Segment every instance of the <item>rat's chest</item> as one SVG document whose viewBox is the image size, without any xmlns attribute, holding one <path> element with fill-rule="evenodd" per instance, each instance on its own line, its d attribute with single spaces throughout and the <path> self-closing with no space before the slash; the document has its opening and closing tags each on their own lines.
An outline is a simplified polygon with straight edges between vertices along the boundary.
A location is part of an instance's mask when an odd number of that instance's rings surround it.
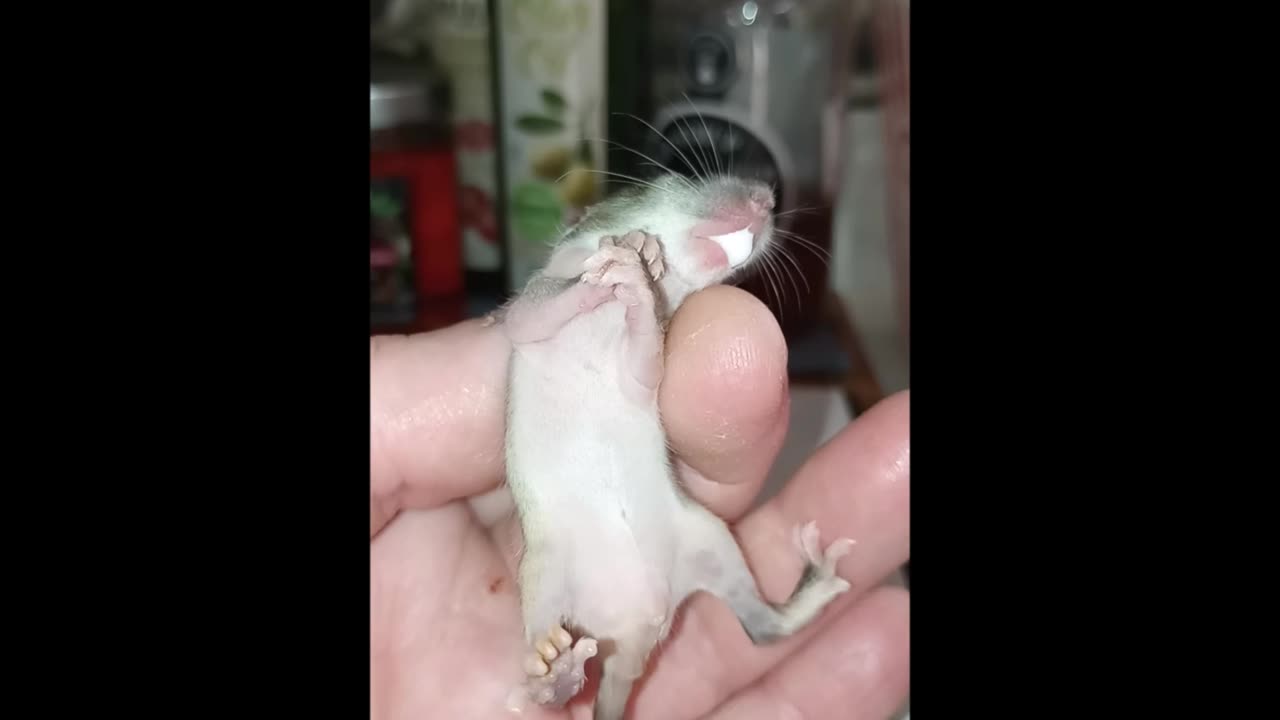
<svg viewBox="0 0 1280 720">
<path fill-rule="evenodd" d="M 513 356 L 511 373 L 513 409 L 520 414 L 519 421 L 535 415 L 548 419 L 629 420 L 633 423 L 652 424 L 658 422 L 656 404 L 638 403 L 626 397 L 621 389 L 629 347 L 626 341 L 625 309 L 618 303 L 610 303 L 570 322 L 550 339 L 518 348 Z"/>
<path fill-rule="evenodd" d="M 646 486 L 668 473 L 666 436 L 655 404 L 638 404 L 623 394 L 615 378 L 620 370 L 617 364 L 594 358 L 572 362 L 558 361 L 552 367 L 547 359 L 527 357 L 514 360 L 509 389 L 508 440 L 508 472 L 544 486 L 565 484 L 574 486 L 576 494 L 619 493 L 634 485 Z"/>
</svg>

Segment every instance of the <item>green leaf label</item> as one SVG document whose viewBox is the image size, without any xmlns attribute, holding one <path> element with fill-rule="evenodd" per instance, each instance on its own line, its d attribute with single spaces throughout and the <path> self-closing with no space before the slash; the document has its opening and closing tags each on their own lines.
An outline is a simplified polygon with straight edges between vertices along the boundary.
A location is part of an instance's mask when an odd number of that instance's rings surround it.
<svg viewBox="0 0 1280 720">
<path fill-rule="evenodd" d="M 527 133 L 536 134 L 549 134 L 561 131 L 564 129 L 563 123 L 557 119 L 536 115 L 521 115 L 516 120 L 516 126 Z"/>
<path fill-rule="evenodd" d="M 545 88 L 541 92 L 542 99 L 547 110 L 552 113 L 559 114 L 563 112 L 567 104 L 563 97 L 554 90 L 549 88 Z"/>
<path fill-rule="evenodd" d="M 562 208 L 559 199 L 551 186 L 543 183 L 530 182 L 521 184 L 514 189 L 512 200 L 513 220 L 518 234 L 526 241 L 533 244 L 542 244 L 550 240 L 559 227 L 562 217 Z"/>
<path fill-rule="evenodd" d="M 382 193 L 371 191 L 370 200 L 371 200 L 370 211 L 371 215 L 381 218 L 391 218 L 400 213 L 400 207 L 394 198 Z"/>
</svg>

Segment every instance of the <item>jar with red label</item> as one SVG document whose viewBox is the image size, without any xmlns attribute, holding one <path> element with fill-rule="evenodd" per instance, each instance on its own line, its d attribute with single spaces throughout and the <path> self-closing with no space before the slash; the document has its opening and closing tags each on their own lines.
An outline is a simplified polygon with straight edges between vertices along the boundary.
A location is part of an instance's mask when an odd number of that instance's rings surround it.
<svg viewBox="0 0 1280 720">
<path fill-rule="evenodd" d="M 450 133 L 449 91 L 446 83 L 424 63 L 389 60 L 371 63 L 370 105 L 370 144 L 371 250 L 370 261 L 371 323 L 375 330 L 429 329 L 462 319 L 464 282 L 455 155 Z"/>
</svg>

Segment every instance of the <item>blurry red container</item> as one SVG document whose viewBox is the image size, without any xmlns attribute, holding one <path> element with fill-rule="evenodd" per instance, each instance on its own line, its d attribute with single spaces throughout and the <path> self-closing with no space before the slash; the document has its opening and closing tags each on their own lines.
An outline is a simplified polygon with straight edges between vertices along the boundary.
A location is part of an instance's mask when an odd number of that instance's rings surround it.
<svg viewBox="0 0 1280 720">
<path fill-rule="evenodd" d="M 438 298 L 462 294 L 464 282 L 455 159 L 448 122 L 447 90 L 422 78 L 398 79 L 371 83 L 370 160 L 371 201 L 375 189 L 387 197 L 378 198 L 392 209 L 383 211 L 382 218 L 393 231 L 408 234 L 408 250 L 412 265 L 412 295 L 416 298 L 417 316 Z"/>
<path fill-rule="evenodd" d="M 425 147 L 380 150 L 370 150 L 370 180 L 402 179 L 405 183 L 409 202 L 415 287 L 420 297 L 449 295 L 463 291 L 463 275 L 454 154 L 450 148 Z"/>
</svg>

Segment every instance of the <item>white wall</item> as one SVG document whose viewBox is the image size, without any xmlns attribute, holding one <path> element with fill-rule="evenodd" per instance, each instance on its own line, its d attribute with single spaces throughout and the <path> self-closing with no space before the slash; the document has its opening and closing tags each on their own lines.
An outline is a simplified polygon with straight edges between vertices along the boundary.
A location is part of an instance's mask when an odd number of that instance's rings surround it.
<svg viewBox="0 0 1280 720">
<path fill-rule="evenodd" d="M 898 322 L 888 244 L 883 113 L 878 106 L 856 108 L 848 113 L 846 129 L 846 164 L 836 209 L 834 245 L 831 263 L 831 280 L 833 288 L 846 304 L 875 375 L 886 395 L 909 387 L 908 347 Z"/>
</svg>

